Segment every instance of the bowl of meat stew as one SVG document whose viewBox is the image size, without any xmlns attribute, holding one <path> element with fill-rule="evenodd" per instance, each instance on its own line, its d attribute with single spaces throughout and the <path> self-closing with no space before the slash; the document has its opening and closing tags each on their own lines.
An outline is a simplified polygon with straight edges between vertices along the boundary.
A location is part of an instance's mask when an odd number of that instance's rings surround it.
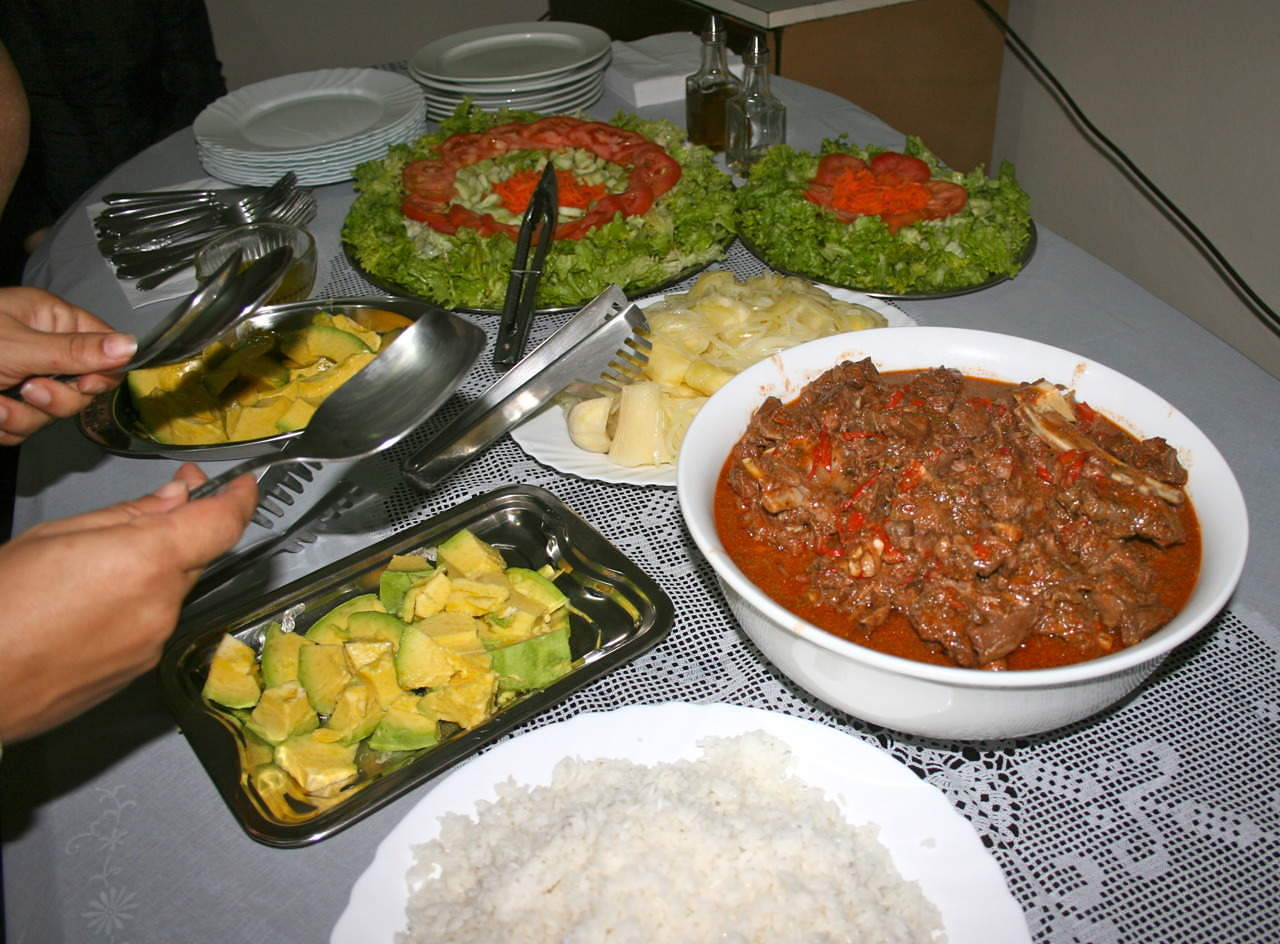
<svg viewBox="0 0 1280 944">
<path fill-rule="evenodd" d="M 1156 392 L 1091 359 L 1030 340 L 966 329 L 898 328 L 848 334 L 798 346 L 745 370 L 714 395 L 694 419 L 680 456 L 677 481 L 683 518 L 745 633 L 793 682 L 855 717 L 905 733 L 954 740 L 998 740 L 1044 733 L 1093 716 L 1136 690 L 1170 652 L 1206 626 L 1226 604 L 1243 569 L 1249 525 L 1240 489 L 1221 454 L 1195 425 Z"/>
</svg>

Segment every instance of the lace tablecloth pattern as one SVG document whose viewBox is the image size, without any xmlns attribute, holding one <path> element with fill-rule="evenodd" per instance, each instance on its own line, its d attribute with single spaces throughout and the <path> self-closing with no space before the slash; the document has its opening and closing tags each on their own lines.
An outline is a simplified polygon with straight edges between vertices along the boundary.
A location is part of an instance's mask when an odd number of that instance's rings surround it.
<svg viewBox="0 0 1280 944">
<path fill-rule="evenodd" d="M 1202 633 L 1171 656 L 1144 687 L 1104 715 L 1043 737 L 996 744 L 946 743 L 911 738 L 856 720 L 811 697 L 774 670 L 735 623 L 706 564 L 684 530 L 674 490 L 602 483 L 564 475 L 531 460 L 506 436 L 433 493 L 425 495 L 400 481 L 398 465 L 494 379 L 486 352 L 460 392 L 430 424 L 381 458 L 387 534 L 395 533 L 470 497 L 514 481 L 538 485 L 556 494 L 655 578 L 676 604 L 676 626 L 664 644 L 571 698 L 527 727 L 532 728 L 589 711 L 665 701 L 724 702 L 779 711 L 842 729 L 879 746 L 944 793 L 971 824 L 999 862 L 1038 942 L 1280 941 L 1280 781 L 1275 777 L 1280 741 L 1280 654 L 1238 616 L 1226 610 Z M 332 261 L 323 296 L 377 293 L 341 256 Z M 735 243 L 723 264 L 745 278 L 764 270 L 762 264 Z M 531 346 L 556 327 L 556 319 L 544 318 L 533 331 Z M 476 315 L 474 319 L 493 334 L 497 318 Z"/>
</svg>

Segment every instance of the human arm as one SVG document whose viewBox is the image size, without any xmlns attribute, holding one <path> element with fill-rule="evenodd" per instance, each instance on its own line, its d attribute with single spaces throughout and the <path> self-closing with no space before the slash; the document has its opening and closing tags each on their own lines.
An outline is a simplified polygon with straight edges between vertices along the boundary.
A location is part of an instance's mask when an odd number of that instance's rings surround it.
<svg viewBox="0 0 1280 944">
<path fill-rule="evenodd" d="M 253 477 L 244 475 L 213 496 L 190 503 L 187 492 L 205 478 L 195 465 L 180 468 L 174 480 L 151 495 L 72 517 L 36 525 L 0 548 L 0 600 L 4 600 L 5 618 L 0 623 L 0 743 L 21 740 L 58 725 L 98 703 L 155 665 L 175 625 L 184 598 L 207 563 L 236 544 L 258 501 Z"/>
<path fill-rule="evenodd" d="M 29 143 L 29 107 L 22 81 L 4 45 L 0 41 L 0 211 L 5 206 L 25 161 Z"/>
<path fill-rule="evenodd" d="M 0 445 L 15 445 L 55 418 L 76 415 L 95 396 L 119 384 L 120 376 L 106 373 L 127 363 L 136 350 L 136 340 L 130 335 L 117 332 L 99 318 L 49 292 L 33 287 L 0 287 L 0 391 L 19 387 L 20 397 L 0 396 Z M 63 384 L 49 375 L 77 375 L 74 381 Z"/>
</svg>

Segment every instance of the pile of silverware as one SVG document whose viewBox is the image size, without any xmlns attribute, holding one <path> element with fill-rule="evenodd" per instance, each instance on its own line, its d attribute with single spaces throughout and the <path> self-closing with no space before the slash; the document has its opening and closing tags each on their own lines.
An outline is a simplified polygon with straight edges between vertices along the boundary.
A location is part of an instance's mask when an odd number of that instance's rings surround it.
<svg viewBox="0 0 1280 944">
<path fill-rule="evenodd" d="M 100 251 L 109 259 L 119 279 L 136 280 L 137 288 L 147 292 L 192 265 L 197 252 L 211 237 L 236 226 L 271 220 L 304 226 L 315 217 L 316 203 L 312 190 L 298 187 L 296 175 L 290 171 L 269 187 L 204 190 L 177 190 L 136 193 L 112 193 L 103 197 L 106 206 L 94 219 Z"/>
</svg>

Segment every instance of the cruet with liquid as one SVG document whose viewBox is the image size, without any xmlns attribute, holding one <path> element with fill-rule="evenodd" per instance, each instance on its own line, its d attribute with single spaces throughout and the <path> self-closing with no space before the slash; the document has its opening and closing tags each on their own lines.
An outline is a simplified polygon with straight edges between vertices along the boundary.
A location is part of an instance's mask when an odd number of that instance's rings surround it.
<svg viewBox="0 0 1280 944">
<path fill-rule="evenodd" d="M 726 142 L 725 105 L 739 91 L 741 84 L 728 68 L 726 57 L 726 33 L 718 16 L 711 15 L 702 34 L 701 64 L 698 71 L 686 77 L 686 124 L 689 140 L 695 144 L 705 145 L 716 151 L 724 150 Z"/>
<path fill-rule="evenodd" d="M 785 141 L 786 108 L 770 90 L 768 76 L 769 52 L 763 37 L 756 33 L 743 55 L 744 79 L 741 89 L 726 104 L 726 162 L 733 173 L 745 176 L 752 165 L 770 148 Z"/>
</svg>

